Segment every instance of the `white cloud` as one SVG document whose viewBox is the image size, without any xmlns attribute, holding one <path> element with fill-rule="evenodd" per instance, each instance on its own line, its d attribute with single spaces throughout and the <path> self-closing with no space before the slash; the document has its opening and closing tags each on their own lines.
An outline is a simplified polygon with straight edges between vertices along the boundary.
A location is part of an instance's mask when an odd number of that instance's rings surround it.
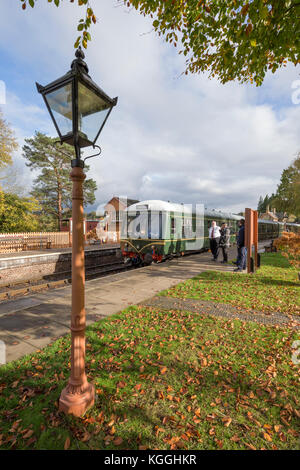
<svg viewBox="0 0 300 470">
<path fill-rule="evenodd" d="M 91 170 L 89 175 L 98 181 L 97 205 L 117 194 L 124 194 L 142 199 L 157 198 L 182 202 L 200 202 L 210 207 L 221 207 L 237 211 L 246 207 L 255 207 L 259 196 L 275 190 L 282 171 L 300 148 L 300 107 L 291 103 L 291 82 L 299 77 L 292 66 L 274 75 L 268 74 L 265 84 L 260 88 L 231 83 L 224 86 L 204 75 L 181 77 L 185 62 L 171 46 L 165 43 L 153 33 L 144 34 L 151 30 L 151 20 L 123 7 L 115 8 L 110 0 L 93 3 L 100 22 L 92 30 L 93 38 L 86 55 L 92 78 L 111 96 L 119 96 L 118 106 L 113 111 L 99 140 L 103 153 L 101 158 L 89 161 Z M 76 24 L 80 10 L 67 2 L 60 10 L 44 4 L 25 14 L 11 4 L 6 8 L 11 17 L 0 33 L 0 42 L 5 41 L 8 33 L 14 31 L 10 55 L 23 67 L 32 68 L 38 76 L 31 78 L 45 83 L 66 72 L 72 59 Z M 19 100 L 15 97 L 7 108 L 10 120 L 17 129 L 21 139 L 33 133 L 35 129 L 54 133 L 52 124 L 35 92 L 25 98 L 19 90 Z M 26 50 L 26 66 L 23 61 Z"/>
</svg>

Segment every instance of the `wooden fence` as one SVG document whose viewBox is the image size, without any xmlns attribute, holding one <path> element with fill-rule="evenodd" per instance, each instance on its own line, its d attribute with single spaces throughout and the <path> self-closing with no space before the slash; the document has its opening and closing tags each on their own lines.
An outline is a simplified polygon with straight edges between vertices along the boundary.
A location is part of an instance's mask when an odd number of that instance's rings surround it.
<svg viewBox="0 0 300 470">
<path fill-rule="evenodd" d="M 29 232 L 27 233 L 18 233 L 0 234 L 0 253 L 6 253 L 23 251 L 34 250 L 40 250 L 54 248 L 62 248 L 70 246 L 70 237 L 69 232 Z"/>
</svg>

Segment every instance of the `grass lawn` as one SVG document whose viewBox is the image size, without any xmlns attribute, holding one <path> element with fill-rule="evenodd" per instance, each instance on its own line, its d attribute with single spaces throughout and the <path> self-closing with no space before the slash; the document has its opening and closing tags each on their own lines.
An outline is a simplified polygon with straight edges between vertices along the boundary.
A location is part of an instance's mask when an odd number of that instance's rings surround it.
<svg viewBox="0 0 300 470">
<path fill-rule="evenodd" d="M 261 268 L 254 274 L 243 274 L 227 272 L 206 271 L 191 279 L 179 284 L 172 288 L 161 293 L 161 295 L 182 298 L 192 298 L 229 304 L 247 309 L 259 310 L 267 313 L 273 311 L 294 315 L 300 315 L 300 283 L 298 280 L 298 273 L 280 253 L 266 253 L 261 256 Z"/>
<path fill-rule="evenodd" d="M 299 367 L 292 362 L 292 342 L 300 337 L 293 331 L 233 320 L 221 319 L 186 312 L 168 311 L 139 307 L 131 307 L 120 313 L 87 328 L 87 371 L 89 380 L 94 382 L 98 396 L 96 405 L 81 419 L 57 413 L 57 400 L 69 374 L 70 341 L 68 337 L 61 338 L 40 352 L 0 368 L 0 449 L 194 449 L 299 449 Z"/>
</svg>

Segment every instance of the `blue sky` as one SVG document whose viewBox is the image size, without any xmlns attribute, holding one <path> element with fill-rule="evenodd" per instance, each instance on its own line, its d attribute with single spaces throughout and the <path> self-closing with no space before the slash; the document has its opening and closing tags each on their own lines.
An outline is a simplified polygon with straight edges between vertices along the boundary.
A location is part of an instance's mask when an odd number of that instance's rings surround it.
<svg viewBox="0 0 300 470">
<path fill-rule="evenodd" d="M 232 83 L 224 86 L 204 75 L 182 76 L 185 60 L 178 55 L 175 48 L 159 39 L 152 30 L 151 20 L 111 0 L 94 0 L 93 5 L 99 22 L 92 30 L 93 39 L 85 56 L 92 78 L 111 96 L 119 96 L 118 106 L 113 111 L 98 141 L 102 148 L 102 158 L 91 162 L 89 175 L 98 182 L 97 207 L 116 194 L 139 199 L 159 199 L 188 203 L 202 203 L 211 208 L 239 211 L 247 207 L 255 208 L 259 196 L 275 191 L 282 170 L 288 166 L 300 149 L 300 105 L 292 104 L 292 82 L 299 79 L 299 69 L 291 66 L 274 75 L 268 75 L 262 87 Z M 0 80 L 5 81 L 7 92 L 6 103 L 0 107 L 16 133 L 21 146 L 15 155 L 15 164 L 19 174 L 19 182 L 25 193 L 29 192 L 34 175 L 25 167 L 21 147 L 26 137 L 31 137 L 37 129 L 55 137 L 55 131 L 42 101 L 35 88 L 35 82 L 46 84 L 67 71 L 74 56 L 73 44 L 76 37 L 77 20 L 81 17 L 81 9 L 64 0 L 63 7 L 58 9 L 44 0 L 39 0 L 35 9 L 21 10 L 19 2 L 1 0 L 1 15 L 3 19 L 0 32 Z"/>
</svg>

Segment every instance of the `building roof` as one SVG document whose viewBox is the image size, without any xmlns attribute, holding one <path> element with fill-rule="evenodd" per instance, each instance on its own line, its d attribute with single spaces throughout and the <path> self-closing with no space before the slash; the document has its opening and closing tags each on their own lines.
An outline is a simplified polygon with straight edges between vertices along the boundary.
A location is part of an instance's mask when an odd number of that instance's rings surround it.
<svg viewBox="0 0 300 470">
<path fill-rule="evenodd" d="M 134 199 L 130 199 L 125 197 L 114 196 L 106 203 L 105 207 L 110 204 L 113 200 L 115 200 L 119 201 L 119 202 L 127 207 L 137 203 L 140 201 Z"/>
</svg>

